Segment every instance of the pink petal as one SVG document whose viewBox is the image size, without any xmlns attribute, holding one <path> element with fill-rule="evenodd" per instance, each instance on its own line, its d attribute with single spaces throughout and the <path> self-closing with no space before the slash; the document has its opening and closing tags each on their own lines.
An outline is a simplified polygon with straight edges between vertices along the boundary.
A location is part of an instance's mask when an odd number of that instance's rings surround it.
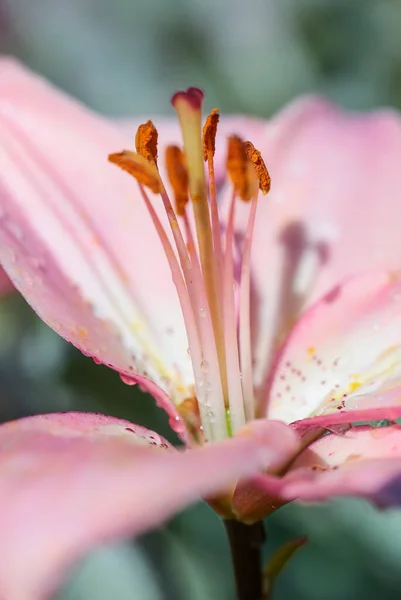
<svg viewBox="0 0 401 600">
<path fill-rule="evenodd" d="M 10 59 L 2 59 L 0 63 L 0 241 L 0 261 L 14 283 L 45 322 L 84 352 L 127 374 L 135 373 L 153 380 L 170 395 L 179 392 L 185 396 L 192 381 L 192 372 L 181 312 L 164 254 L 133 180 L 106 161 L 108 153 L 122 149 L 125 141 L 115 128 Z"/>
<path fill-rule="evenodd" d="M 344 435 L 329 434 L 320 439 L 301 454 L 291 467 L 291 472 L 282 480 L 281 493 L 288 500 L 295 498 L 306 500 L 323 500 L 332 496 L 346 495 L 367 497 L 382 506 L 401 505 L 401 428 L 397 426 L 379 428 L 357 427 L 350 430 Z"/>
<path fill-rule="evenodd" d="M 294 102 L 263 127 L 253 140 L 262 152 L 272 177 L 272 190 L 259 204 L 252 254 L 253 264 L 253 316 L 256 384 L 262 397 L 269 363 L 278 338 L 288 330 L 305 302 L 318 298 L 346 276 L 371 267 L 398 268 L 401 254 L 401 237 L 399 233 L 399 200 L 401 196 L 401 179 L 399 175 L 399 158 L 401 154 L 401 121 L 396 111 L 382 110 L 367 114 L 345 113 L 329 103 L 317 98 L 306 98 Z M 240 203 L 238 207 L 238 231 L 244 233 L 248 207 Z"/>
<path fill-rule="evenodd" d="M 345 410 L 384 409 L 377 418 L 389 418 L 386 406 L 396 406 L 401 415 L 400 392 L 395 389 L 401 385 L 401 281 L 396 273 L 375 273 L 366 274 L 350 279 L 333 290 L 306 312 L 292 331 L 275 365 L 268 409 L 269 417 L 289 422 L 315 415 L 334 413 Z M 365 420 L 373 418 L 367 412 Z"/>
<path fill-rule="evenodd" d="M 252 474 L 275 460 L 276 451 L 267 441 L 244 436 L 197 450 L 182 452 L 170 448 L 158 434 L 123 420 L 98 415 L 73 413 L 38 416 L 9 423 L 0 427 L 0 530 L 0 597 L 9 600 L 38 600 L 48 597 L 59 583 L 66 567 L 92 546 L 115 538 L 138 534 L 162 522 L 175 512 L 201 496 L 221 492 L 240 477 Z"/>
<path fill-rule="evenodd" d="M 13 290 L 14 288 L 8 276 L 7 275 L 1 267 L 0 268 L 0 298 L 2 297 Z"/>
<path fill-rule="evenodd" d="M 293 457 L 299 452 L 299 436 L 289 427 L 280 422 L 262 419 L 250 423 L 241 431 L 250 433 L 254 439 L 266 439 L 276 451 L 276 458 L 270 462 L 269 469 L 269 473 L 277 473 L 281 471 L 285 465 L 292 461 Z M 266 491 L 265 480 L 260 484 L 258 476 L 239 483 L 236 487 L 232 501 L 232 508 L 238 518 L 247 522 L 253 522 L 261 519 L 272 511 L 272 506 L 277 507 L 279 501 L 275 502 L 272 498 Z"/>
</svg>

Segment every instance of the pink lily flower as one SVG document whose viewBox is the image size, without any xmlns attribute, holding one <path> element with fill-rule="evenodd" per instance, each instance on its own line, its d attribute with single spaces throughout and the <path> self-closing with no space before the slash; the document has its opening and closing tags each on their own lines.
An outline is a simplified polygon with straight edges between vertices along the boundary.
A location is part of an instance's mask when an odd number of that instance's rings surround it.
<svg viewBox="0 0 401 600">
<path fill-rule="evenodd" d="M 357 422 L 401 417 L 401 293 L 398 200 L 401 189 L 397 163 L 401 148 L 400 118 L 389 111 L 368 115 L 346 115 L 319 99 L 297 101 L 270 122 L 232 118 L 222 122 L 219 132 L 250 137 L 265 156 L 273 183 L 269 196 L 258 199 L 257 186 L 267 193 L 271 184 L 262 158 L 252 145 L 231 136 L 228 169 L 232 182 L 228 190 L 219 189 L 225 173 L 225 149 L 219 136 L 214 154 L 216 113 L 210 115 L 204 138 L 210 188 L 204 176 L 201 131 L 201 93 L 193 88 L 172 98 L 182 127 L 185 155 L 175 144 L 180 143 L 178 128 L 166 122 L 160 130 L 159 148 L 166 150 L 167 163 L 156 155 L 154 125 L 143 125 L 137 136 L 137 152 L 122 150 L 132 143 L 119 125 L 105 121 L 8 58 L 0 61 L 0 262 L 12 282 L 47 324 L 86 354 L 118 371 L 126 384 L 137 383 L 154 396 L 188 449 L 176 451 L 154 432 L 112 417 L 81 414 L 36 416 L 0 426 L 0 509 L 4 557 L 0 563 L 0 598 L 23 600 L 48 597 L 58 584 L 66 566 L 99 541 L 146 530 L 196 498 L 203 495 L 224 518 L 252 523 L 294 498 L 321 499 L 338 494 L 363 495 L 380 504 L 400 504 L 400 495 L 393 490 L 401 469 L 401 434 L 397 424 L 381 428 L 351 427 Z M 112 152 L 111 160 L 136 177 L 140 186 L 105 159 Z M 217 205 L 216 185 L 223 200 Z"/>
</svg>

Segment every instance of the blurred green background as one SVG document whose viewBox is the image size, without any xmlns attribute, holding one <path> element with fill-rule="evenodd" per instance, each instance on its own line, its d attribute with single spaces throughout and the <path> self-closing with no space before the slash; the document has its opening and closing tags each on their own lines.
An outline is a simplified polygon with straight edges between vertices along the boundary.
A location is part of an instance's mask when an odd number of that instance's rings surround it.
<svg viewBox="0 0 401 600">
<path fill-rule="evenodd" d="M 269 116 L 291 98 L 306 92 L 322 92 L 347 107 L 364 109 L 384 104 L 401 106 L 401 1 L 389 0 L 141 0 L 0 0 L 0 51 L 12 54 L 97 110 L 112 116 L 142 114 L 168 113 L 170 94 L 178 87 L 197 84 L 206 90 L 209 102 L 227 112 L 241 112 Z M 274 600 L 319 600 L 388 599 L 400 597 L 401 515 L 395 511 L 382 513 L 360 501 L 339 500 L 318 506 L 288 506 L 268 520 L 268 552 L 294 535 L 309 534 L 310 540 L 288 566 L 277 584 Z M 61 594 L 59 600 L 233 600 L 234 592 L 227 547 L 220 522 L 207 506 L 199 504 L 173 519 L 169 524 L 135 542 L 103 547 L 82 562 Z M 20 297 L 13 296 L 0 303 L 0 379 L 1 391 L 0 416 L 2 420 L 35 412 L 76 409 L 100 411 L 127 418 L 169 435 L 166 418 L 155 406 L 152 399 L 121 383 L 117 375 L 83 357 L 38 321 Z"/>
</svg>

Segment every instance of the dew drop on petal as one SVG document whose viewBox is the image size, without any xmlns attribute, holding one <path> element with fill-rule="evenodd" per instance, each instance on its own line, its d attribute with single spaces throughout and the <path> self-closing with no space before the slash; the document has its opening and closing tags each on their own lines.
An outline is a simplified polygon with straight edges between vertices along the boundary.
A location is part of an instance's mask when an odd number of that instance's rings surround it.
<svg viewBox="0 0 401 600">
<path fill-rule="evenodd" d="M 134 385 L 137 383 L 135 379 L 129 376 L 122 373 L 120 373 L 120 377 L 121 381 L 127 385 L 133 386 Z"/>
<path fill-rule="evenodd" d="M 206 309 L 204 308 L 200 308 L 199 310 L 199 314 L 202 318 L 206 317 Z"/>
<path fill-rule="evenodd" d="M 98 365 L 102 364 L 102 361 L 96 356 L 91 357 L 93 358 L 93 362 Z"/>
</svg>

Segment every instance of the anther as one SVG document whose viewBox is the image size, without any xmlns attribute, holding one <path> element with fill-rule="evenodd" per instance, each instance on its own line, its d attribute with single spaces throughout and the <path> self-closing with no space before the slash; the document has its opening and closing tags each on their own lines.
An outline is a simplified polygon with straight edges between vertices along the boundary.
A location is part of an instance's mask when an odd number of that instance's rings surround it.
<svg viewBox="0 0 401 600">
<path fill-rule="evenodd" d="M 162 183 L 158 172 L 156 166 L 148 162 L 147 159 L 140 155 L 130 151 L 124 150 L 122 152 L 110 154 L 108 160 L 130 174 L 141 184 L 147 187 L 156 194 L 160 194 L 163 189 Z"/>
<path fill-rule="evenodd" d="M 268 171 L 260 152 L 254 146 L 250 141 L 245 141 L 244 146 L 247 158 L 251 161 L 255 169 L 257 177 L 259 181 L 259 188 L 264 195 L 268 193 L 270 189 L 271 185 L 271 179 Z"/>
<path fill-rule="evenodd" d="M 157 154 L 158 132 L 152 121 L 148 120 L 146 123 L 142 124 L 138 127 L 135 139 L 136 150 L 138 154 L 144 157 L 148 162 L 157 166 Z"/>
<path fill-rule="evenodd" d="M 215 152 L 215 144 L 217 129 L 219 121 L 219 110 L 215 107 L 208 116 L 205 122 L 203 129 L 203 153 L 204 161 L 207 161 L 209 157 L 213 159 Z"/>
<path fill-rule="evenodd" d="M 228 145 L 226 166 L 229 177 L 232 183 L 236 195 L 245 201 L 251 200 L 252 192 L 252 186 L 249 178 L 248 161 L 244 143 L 240 137 L 233 135 L 228 138 Z"/>
<path fill-rule="evenodd" d="M 185 207 L 189 199 L 188 192 L 188 174 L 185 162 L 185 156 L 181 149 L 177 145 L 172 145 L 166 147 L 165 160 L 168 177 L 174 192 L 175 200 L 176 215 L 183 216 L 185 212 Z"/>
</svg>

